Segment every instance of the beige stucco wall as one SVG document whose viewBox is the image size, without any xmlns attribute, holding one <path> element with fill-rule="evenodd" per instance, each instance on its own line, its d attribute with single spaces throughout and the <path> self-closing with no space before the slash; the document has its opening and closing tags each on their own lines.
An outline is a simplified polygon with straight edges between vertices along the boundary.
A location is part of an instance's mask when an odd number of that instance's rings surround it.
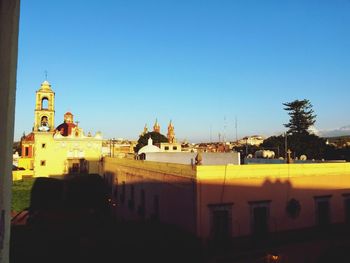
<svg viewBox="0 0 350 263">
<path fill-rule="evenodd" d="M 232 203 L 232 236 L 243 236 L 251 234 L 251 215 L 249 202 L 270 200 L 269 231 L 274 232 L 315 226 L 315 196 L 333 195 L 330 199 L 331 213 L 331 223 L 344 223 L 344 198 L 342 194 L 350 193 L 350 163 L 342 163 L 334 164 L 329 163 L 325 164 L 289 164 L 226 166 L 197 166 L 197 175 L 198 189 L 197 193 L 198 205 L 198 234 L 206 239 L 210 234 L 210 210 L 207 204 Z M 287 201 L 291 198 L 296 198 L 301 204 L 301 211 L 299 217 L 293 219 L 287 216 L 286 209 Z"/>
</svg>

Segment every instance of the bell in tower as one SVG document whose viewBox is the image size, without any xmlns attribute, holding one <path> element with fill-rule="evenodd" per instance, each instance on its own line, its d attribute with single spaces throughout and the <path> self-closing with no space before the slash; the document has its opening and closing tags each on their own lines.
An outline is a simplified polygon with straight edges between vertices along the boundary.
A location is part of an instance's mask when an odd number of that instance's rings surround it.
<svg viewBox="0 0 350 263">
<path fill-rule="evenodd" d="M 36 98 L 34 127 L 33 131 L 40 132 L 46 132 L 54 130 L 54 116 L 55 112 L 54 109 L 54 105 L 55 93 L 52 91 L 51 86 L 48 81 L 45 80 L 41 85 L 40 89 L 36 93 Z"/>
</svg>

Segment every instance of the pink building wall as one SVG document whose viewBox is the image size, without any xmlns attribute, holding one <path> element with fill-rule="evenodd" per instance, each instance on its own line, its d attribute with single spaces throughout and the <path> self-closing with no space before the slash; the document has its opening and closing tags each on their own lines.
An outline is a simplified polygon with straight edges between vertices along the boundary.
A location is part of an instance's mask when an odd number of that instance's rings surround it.
<svg viewBox="0 0 350 263">
<path fill-rule="evenodd" d="M 115 211 L 118 217 L 131 220 L 154 219 L 155 215 L 155 198 L 158 198 L 158 207 L 159 211 L 158 218 L 160 222 L 177 225 L 190 232 L 195 234 L 196 230 L 196 216 L 195 209 L 196 205 L 195 182 L 194 178 L 195 172 L 191 166 L 174 164 L 158 163 L 121 159 L 111 158 L 106 158 L 104 164 L 104 175 L 111 184 L 111 192 L 113 196 L 113 200 L 116 204 Z M 142 203 L 141 190 L 144 190 L 145 200 L 145 212 L 144 216 L 138 214 L 138 208 Z M 134 209 L 130 209 L 128 202 L 130 199 L 132 186 L 134 189 L 134 196 L 135 204 Z M 123 182 L 125 182 L 125 199 L 123 204 L 121 197 L 123 194 Z"/>
</svg>

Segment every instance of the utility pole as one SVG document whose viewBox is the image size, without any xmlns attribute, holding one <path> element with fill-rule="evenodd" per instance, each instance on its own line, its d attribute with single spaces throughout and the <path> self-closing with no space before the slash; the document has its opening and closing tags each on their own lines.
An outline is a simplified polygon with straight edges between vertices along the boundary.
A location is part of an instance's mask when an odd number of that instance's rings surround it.
<svg viewBox="0 0 350 263">
<path fill-rule="evenodd" d="M 238 142 L 238 128 L 237 119 L 237 115 L 235 118 L 235 128 L 236 138 L 236 142 Z"/>
<path fill-rule="evenodd" d="M 210 125 L 210 142 L 212 142 L 212 125 Z"/>
<path fill-rule="evenodd" d="M 225 143 L 227 139 L 227 138 L 226 135 L 227 137 L 226 132 L 227 127 L 226 120 L 226 116 L 224 116 L 224 125 L 223 140 L 224 144 Z"/>
<path fill-rule="evenodd" d="M 286 131 L 284 135 L 285 139 L 285 160 L 287 160 L 288 156 L 288 152 L 287 137 L 287 133 Z"/>
<path fill-rule="evenodd" d="M 109 157 L 111 157 L 111 139 L 109 139 L 109 149 L 110 147 Z"/>
<path fill-rule="evenodd" d="M 112 154 L 113 156 L 111 157 L 114 157 L 114 150 L 115 138 L 113 138 L 112 141 Z"/>
</svg>

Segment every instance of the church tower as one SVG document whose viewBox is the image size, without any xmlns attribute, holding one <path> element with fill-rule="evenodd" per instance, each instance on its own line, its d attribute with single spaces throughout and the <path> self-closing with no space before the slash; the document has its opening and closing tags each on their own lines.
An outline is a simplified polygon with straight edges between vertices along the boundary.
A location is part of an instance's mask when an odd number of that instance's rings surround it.
<svg viewBox="0 0 350 263">
<path fill-rule="evenodd" d="M 54 118 L 55 112 L 54 107 L 55 93 L 52 91 L 51 86 L 48 81 L 45 80 L 41 85 L 38 91 L 36 91 L 36 99 L 35 110 L 34 123 L 33 132 L 45 132 L 54 131 L 55 127 L 54 126 Z"/>
<path fill-rule="evenodd" d="M 158 123 L 157 118 L 156 121 L 153 127 L 153 131 L 155 132 L 160 133 L 160 125 Z"/>
<path fill-rule="evenodd" d="M 143 132 L 140 134 L 140 137 L 143 136 L 148 133 L 148 131 L 147 124 L 145 124 Z"/>
<path fill-rule="evenodd" d="M 168 132 L 167 134 L 168 142 L 172 144 L 176 142 L 175 138 L 174 125 L 173 127 L 172 122 L 171 120 L 168 126 Z"/>
</svg>

